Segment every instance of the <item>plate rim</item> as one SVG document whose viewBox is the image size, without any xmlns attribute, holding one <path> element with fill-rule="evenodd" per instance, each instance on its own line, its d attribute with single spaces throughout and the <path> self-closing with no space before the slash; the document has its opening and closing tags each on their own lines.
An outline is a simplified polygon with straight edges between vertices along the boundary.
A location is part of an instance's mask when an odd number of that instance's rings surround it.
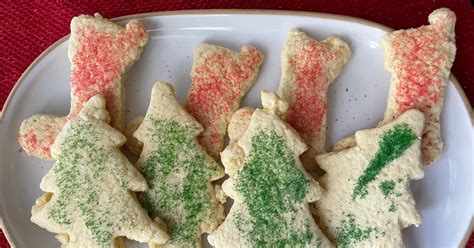
<svg viewBox="0 0 474 248">
<path fill-rule="evenodd" d="M 242 14 L 288 16 L 300 16 L 314 17 L 351 22 L 379 29 L 388 33 L 394 30 L 394 29 L 382 24 L 362 18 L 344 15 L 318 12 L 288 10 L 254 9 L 195 9 L 193 10 L 184 10 L 162 11 L 140 13 L 110 18 L 113 21 L 120 21 L 159 16 L 180 15 L 223 15 Z M 0 123 L 2 123 L 3 117 L 3 113 L 9 105 L 15 93 L 19 86 L 25 79 L 34 67 L 53 50 L 69 38 L 69 33 L 46 48 L 25 70 L 18 79 L 8 95 L 0 112 Z M 474 115 L 473 108 L 459 82 L 451 72 L 449 79 L 453 84 L 462 101 L 471 121 L 471 126 L 474 126 Z M 13 240 L 12 236 L 8 231 L 8 229 L 3 220 L 0 214 L 0 228 L 12 248 L 17 247 Z M 464 247 L 467 243 L 474 230 L 474 213 L 469 225 L 459 247 Z"/>
</svg>

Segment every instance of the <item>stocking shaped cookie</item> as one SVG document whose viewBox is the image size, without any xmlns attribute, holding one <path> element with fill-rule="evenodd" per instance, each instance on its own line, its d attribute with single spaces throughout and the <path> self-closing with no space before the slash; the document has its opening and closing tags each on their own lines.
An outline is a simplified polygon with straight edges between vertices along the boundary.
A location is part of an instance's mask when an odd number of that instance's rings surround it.
<svg viewBox="0 0 474 248">
<path fill-rule="evenodd" d="M 148 41 L 148 35 L 143 24 L 135 20 L 131 21 L 124 27 L 107 20 L 97 14 L 93 17 L 82 15 L 71 19 L 71 34 L 69 41 L 68 53 L 71 64 L 71 110 L 67 117 L 50 115 L 35 115 L 23 121 L 20 128 L 18 141 L 27 154 L 46 160 L 52 159 L 50 149 L 53 142 L 67 120 L 76 117 L 84 103 L 97 94 L 103 95 L 107 101 L 107 108 L 111 117 L 111 126 L 122 132 L 124 128 L 125 97 L 124 86 L 125 73 L 139 57 L 145 45 Z"/>
<path fill-rule="evenodd" d="M 217 159 L 224 146 L 224 137 L 226 133 L 227 126 L 233 113 L 238 109 L 242 98 L 255 81 L 259 71 L 259 68 L 263 60 L 263 55 L 255 48 L 251 46 L 244 46 L 239 53 L 230 50 L 225 48 L 209 44 L 201 44 L 195 49 L 193 67 L 191 73 L 192 84 L 188 94 L 186 105 L 186 109 L 201 123 L 204 128 L 204 132 L 199 136 L 199 141 L 206 149 L 211 156 Z"/>
<path fill-rule="evenodd" d="M 425 125 L 422 142 L 422 156 L 423 162 L 426 166 L 438 159 L 442 151 L 443 143 L 440 136 L 440 115 L 443 106 L 445 90 L 456 51 L 454 36 L 454 28 L 456 20 L 455 14 L 448 9 L 442 8 L 431 13 L 429 17 L 430 24 L 416 29 L 400 30 L 388 34 L 383 38 L 381 43 L 385 53 L 385 66 L 392 74 L 391 85 L 386 110 L 382 124 L 390 122 L 406 111 L 412 109 L 418 109 L 425 114 Z"/>
<path fill-rule="evenodd" d="M 315 223 L 308 208 L 308 203 L 318 200 L 321 194 L 321 187 L 304 171 L 298 156 L 305 151 L 307 147 L 294 130 L 277 116 L 278 109 L 257 109 L 253 113 L 247 128 L 240 138 L 231 143 L 222 153 L 222 161 L 230 178 L 225 181 L 222 186 L 224 192 L 232 198 L 234 202 L 224 222 L 213 232 L 208 237 L 210 244 L 216 247 L 331 247 L 330 243 L 321 232 Z M 285 104 L 272 104 L 272 106 L 285 106 Z M 273 99 L 278 100 L 275 94 Z"/>
<path fill-rule="evenodd" d="M 381 43 L 385 54 L 385 68 L 392 73 L 390 88 L 384 119 L 379 126 L 390 122 L 406 111 L 412 109 L 417 109 L 425 113 L 425 125 L 422 137 L 422 159 L 424 165 L 429 165 L 439 158 L 442 151 L 443 145 L 440 134 L 440 115 L 443 106 L 445 90 L 450 73 L 450 69 L 454 60 L 456 50 L 454 36 L 454 27 L 456 20 L 455 14 L 447 8 L 441 8 L 431 13 L 429 17 L 430 25 L 420 27 L 415 29 L 401 30 L 395 31 L 384 36 Z M 336 144 L 335 150 L 342 150 L 355 144 L 353 136 L 344 139 Z"/>
<path fill-rule="evenodd" d="M 151 101 L 146 115 L 142 123 L 134 134 L 136 138 L 144 144 L 141 154 L 136 166 L 147 180 L 150 189 L 139 195 L 139 200 L 153 218 L 158 217 L 162 218 L 168 227 L 170 239 L 166 245 L 159 247 L 201 247 L 201 233 L 213 231 L 224 218 L 223 206 L 216 198 L 214 188 L 211 182 L 224 176 L 224 171 L 206 152 L 204 148 L 200 146 L 197 140 L 197 135 L 203 131 L 202 126 L 189 114 L 181 107 L 176 99 L 172 86 L 163 82 L 157 82 L 152 89 Z"/>
<path fill-rule="evenodd" d="M 290 104 L 286 120 L 292 127 L 296 129 L 308 146 L 308 150 L 302 155 L 302 162 L 306 169 L 313 171 L 316 167 L 314 156 L 321 153 L 325 152 L 326 132 L 327 92 L 328 87 L 339 74 L 351 55 L 351 51 L 347 43 L 336 37 L 330 37 L 321 42 L 314 40 L 298 29 L 294 29 L 289 32 L 288 37 L 281 55 L 281 61 L 282 73 L 278 93 L 282 98 Z"/>
<path fill-rule="evenodd" d="M 328 173 L 318 180 L 326 191 L 319 201 L 315 203 L 315 211 L 319 225 L 328 238 L 340 247 L 404 247 L 402 238 L 401 229 L 411 225 L 419 225 L 421 221 L 421 216 L 415 207 L 415 203 L 409 187 L 410 180 L 421 179 L 424 174 L 421 158 L 420 143 L 424 120 L 423 113 L 416 110 L 409 110 L 392 122 L 378 128 L 359 131 L 355 134 L 356 146 L 342 151 L 329 153 L 316 156 L 317 163 Z"/>
<path fill-rule="evenodd" d="M 32 210 L 31 221 L 51 232 L 58 233 L 65 247 L 117 247 L 121 242 L 115 238 L 123 236 L 141 242 L 155 242 L 161 245 L 167 241 L 169 235 L 151 220 L 146 211 L 139 203 L 132 191 L 143 191 L 147 189 L 146 181 L 121 152 L 118 148 L 125 142 L 125 137 L 116 130 L 107 124 L 109 117 L 105 107 L 105 99 L 101 96 L 94 96 L 85 105 L 78 115 L 67 122 L 57 137 L 52 147 L 52 155 L 56 162 L 53 167 L 45 176 L 40 185 L 41 189 L 49 193 L 38 199 Z"/>
</svg>

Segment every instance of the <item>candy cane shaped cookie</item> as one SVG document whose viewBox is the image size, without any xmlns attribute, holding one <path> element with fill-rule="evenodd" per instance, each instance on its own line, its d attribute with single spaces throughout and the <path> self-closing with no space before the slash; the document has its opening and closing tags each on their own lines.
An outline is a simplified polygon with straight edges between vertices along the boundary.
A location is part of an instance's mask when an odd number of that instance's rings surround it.
<svg viewBox="0 0 474 248">
<path fill-rule="evenodd" d="M 27 154 L 46 160 L 51 160 L 50 148 L 66 121 L 77 116 L 84 103 L 97 94 L 103 95 L 107 101 L 107 109 L 111 117 L 111 126 L 122 132 L 124 128 L 125 97 L 124 86 L 125 73 L 138 59 L 145 45 L 148 41 L 148 35 L 143 24 L 135 20 L 130 21 L 125 28 L 108 20 L 97 14 L 93 16 L 82 15 L 74 18 L 71 22 L 71 35 L 69 39 L 68 55 L 71 63 L 71 106 L 70 112 L 67 117 L 48 115 L 35 115 L 23 121 L 20 128 L 18 141 Z"/>
<path fill-rule="evenodd" d="M 305 168 L 311 171 L 315 170 L 316 166 L 314 158 L 316 154 L 325 153 L 327 99 L 327 88 L 339 74 L 351 55 L 351 51 L 346 42 L 336 37 L 330 37 L 323 41 L 319 42 L 311 38 L 303 32 L 297 29 L 293 29 L 289 33 L 286 43 L 281 55 L 281 59 L 282 73 L 278 93 L 283 100 L 287 101 L 290 105 L 286 120 L 292 127 L 296 129 L 308 146 L 309 148 L 302 156 L 302 160 Z"/>
</svg>

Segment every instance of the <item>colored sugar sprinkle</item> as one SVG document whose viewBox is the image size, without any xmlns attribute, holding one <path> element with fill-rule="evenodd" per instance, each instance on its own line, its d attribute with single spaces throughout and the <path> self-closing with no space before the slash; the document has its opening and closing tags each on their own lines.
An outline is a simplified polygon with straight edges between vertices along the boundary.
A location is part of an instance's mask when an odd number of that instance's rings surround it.
<svg viewBox="0 0 474 248">
<path fill-rule="evenodd" d="M 248 214 L 237 214 L 236 224 L 240 232 L 245 234 L 248 243 L 258 247 L 296 247 L 303 246 L 315 238 L 310 228 L 308 221 L 303 219 L 304 223 L 294 223 L 298 211 L 304 211 L 298 205 L 304 204 L 303 200 L 309 190 L 310 184 L 309 180 L 297 166 L 294 153 L 287 147 L 284 140 L 273 131 L 264 130 L 257 133 L 252 139 L 252 148 L 243 166 L 242 170 L 237 173 L 235 189 L 242 194 Z M 251 230 L 244 229 L 250 224 Z"/>
<path fill-rule="evenodd" d="M 357 197 L 364 198 L 367 194 L 367 187 L 370 182 L 374 181 L 383 168 L 389 164 L 389 163 L 403 155 L 403 154 L 413 143 L 417 139 L 417 135 L 413 131 L 407 124 L 397 124 L 391 129 L 387 131 L 383 134 L 379 143 L 379 149 L 363 173 L 358 179 L 352 195 L 354 201 Z"/>
<path fill-rule="evenodd" d="M 398 105 L 398 115 L 410 109 L 416 108 L 422 111 L 426 111 L 433 107 L 440 99 L 442 81 L 445 77 L 442 69 L 444 68 L 449 70 L 447 61 L 449 56 L 445 48 L 440 48 L 440 45 L 449 42 L 448 36 L 442 31 L 436 28 L 421 27 L 421 28 L 404 31 L 395 35 L 393 40 L 392 47 L 394 53 L 393 58 L 401 61 L 393 63 L 398 66 L 392 68 L 399 80 L 395 97 L 395 100 Z"/>
<path fill-rule="evenodd" d="M 301 52 L 289 59 L 290 65 L 295 74 L 296 91 L 295 94 L 295 102 L 291 104 L 288 117 L 288 121 L 302 136 L 310 146 L 314 140 L 320 139 L 316 135 L 322 132 L 322 126 L 327 108 L 327 103 L 326 90 L 331 80 L 327 71 L 327 65 L 332 63 L 340 59 L 342 52 L 340 49 L 333 51 L 329 51 L 325 44 L 314 41 L 303 48 Z"/>
<path fill-rule="evenodd" d="M 148 117 L 154 125 L 146 131 L 151 132 L 152 141 L 156 148 L 146 160 L 140 170 L 148 181 L 149 189 L 138 197 L 153 219 L 158 216 L 167 223 L 170 235 L 169 244 L 174 244 L 181 247 L 199 247 L 200 228 L 202 224 L 219 217 L 213 211 L 218 203 L 209 196 L 211 178 L 219 171 L 220 167 L 211 158 L 207 157 L 204 150 L 199 147 L 195 140 L 193 127 L 185 127 L 172 120 L 166 120 Z"/>
<path fill-rule="evenodd" d="M 368 239 L 372 235 L 377 234 L 377 229 L 369 227 L 370 228 L 363 228 L 358 226 L 355 222 L 355 218 L 353 214 L 346 214 L 346 218 L 341 221 L 341 225 L 336 228 L 336 235 L 337 243 L 339 247 L 349 247 L 353 244 Z"/>
<path fill-rule="evenodd" d="M 385 197 L 386 197 L 392 193 L 395 186 L 395 182 L 391 180 L 386 180 L 382 182 L 381 183 L 379 187 Z"/>
<path fill-rule="evenodd" d="M 76 116 L 79 112 L 85 102 L 89 100 L 92 96 L 99 94 L 103 95 L 107 101 L 107 109 L 111 116 L 111 125 L 115 127 L 123 126 L 118 122 L 118 115 L 122 113 L 124 109 L 119 109 L 122 104 L 115 99 L 121 94 L 119 85 L 123 76 L 122 74 L 129 65 L 129 59 L 134 50 L 138 48 L 143 41 L 147 39 L 146 29 L 139 23 L 134 21 L 127 24 L 127 29 L 114 35 L 108 32 L 98 30 L 92 25 L 86 26 L 77 30 L 77 35 L 81 42 L 75 55 L 72 59 L 73 65 L 71 76 L 71 88 L 73 96 L 77 98 L 72 107 L 72 116 Z"/>
<path fill-rule="evenodd" d="M 76 215 L 77 210 L 84 220 L 85 227 L 90 231 L 95 242 L 102 247 L 108 247 L 112 244 L 115 230 L 120 229 L 121 224 L 110 219 L 111 214 L 108 209 L 101 207 L 97 207 L 101 202 L 98 194 L 104 190 L 99 184 L 104 180 L 109 180 L 108 174 L 113 173 L 119 181 L 118 183 L 123 191 L 128 193 L 126 178 L 127 171 L 126 167 L 122 164 L 123 157 L 119 156 L 115 157 L 112 152 L 113 147 L 109 148 L 96 144 L 99 140 L 100 130 L 96 130 L 91 124 L 85 123 L 80 123 L 77 125 L 71 126 L 67 137 L 61 145 L 62 150 L 53 169 L 58 189 L 53 195 L 57 198 L 47 216 L 57 223 L 64 226 L 71 225 L 71 216 Z M 107 202 L 114 202 L 121 195 L 111 194 Z M 106 168 L 106 161 L 109 161 L 113 168 Z"/>
</svg>

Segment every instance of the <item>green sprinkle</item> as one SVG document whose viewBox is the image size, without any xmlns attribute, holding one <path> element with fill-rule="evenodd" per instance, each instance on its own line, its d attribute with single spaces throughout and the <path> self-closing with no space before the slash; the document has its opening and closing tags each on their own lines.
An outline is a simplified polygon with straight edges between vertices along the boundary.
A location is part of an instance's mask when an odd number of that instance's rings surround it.
<svg viewBox="0 0 474 248">
<path fill-rule="evenodd" d="M 340 247 L 349 247 L 353 244 L 360 242 L 367 239 L 372 235 L 378 233 L 377 229 L 369 227 L 370 228 L 362 228 L 358 226 L 355 222 L 355 218 L 353 214 L 346 214 L 346 218 L 341 221 L 340 226 L 336 228 L 336 235 L 337 245 Z"/>
<path fill-rule="evenodd" d="M 148 181 L 149 189 L 138 197 L 153 219 L 158 216 L 164 220 L 168 226 L 170 237 L 169 243 L 179 247 L 199 247 L 200 227 L 203 222 L 216 221 L 217 215 L 213 211 L 219 203 L 209 195 L 212 191 L 211 178 L 221 170 L 220 166 L 212 160 L 196 142 L 193 127 L 182 126 L 178 122 L 151 117 L 146 117 L 153 125 L 147 130 L 151 135 L 151 142 L 156 147 L 145 160 L 143 164 L 138 166 L 140 171 Z"/>
<path fill-rule="evenodd" d="M 385 197 L 386 197 L 392 193 L 395 186 L 395 182 L 391 180 L 386 180 L 382 182 L 381 183 L 379 187 Z"/>
<path fill-rule="evenodd" d="M 392 202 L 391 206 L 390 204 L 389 212 L 395 212 L 396 211 L 396 207 L 394 203 Z"/>
<path fill-rule="evenodd" d="M 302 247 L 312 242 L 317 245 L 317 239 L 311 231 L 309 221 L 304 219 L 304 223 L 294 223 L 298 211 L 304 211 L 298 206 L 302 204 L 309 189 L 310 182 L 304 173 L 297 167 L 294 153 L 287 147 L 284 139 L 273 131 L 264 130 L 257 133 L 251 140 L 251 150 L 236 178 L 236 190 L 242 194 L 248 213 L 236 213 L 235 219 L 237 228 L 245 237 L 250 245 L 257 247 Z"/>
<path fill-rule="evenodd" d="M 379 149 L 372 160 L 370 161 L 368 166 L 363 173 L 358 179 L 352 195 L 354 201 L 357 197 L 362 198 L 367 195 L 367 187 L 369 183 L 375 180 L 377 176 L 385 166 L 402 155 L 413 143 L 417 139 L 417 135 L 413 131 L 407 124 L 396 124 L 393 129 L 387 131 L 383 134 L 379 144 Z"/>
</svg>

